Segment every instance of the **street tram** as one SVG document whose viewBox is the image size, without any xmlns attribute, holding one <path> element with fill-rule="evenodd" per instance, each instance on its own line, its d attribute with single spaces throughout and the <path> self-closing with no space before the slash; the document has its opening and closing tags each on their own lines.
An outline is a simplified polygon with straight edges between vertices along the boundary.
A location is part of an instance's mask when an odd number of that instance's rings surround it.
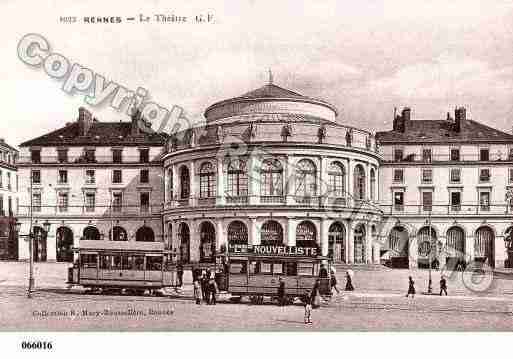
<svg viewBox="0 0 513 359">
<path fill-rule="evenodd" d="M 131 242 L 111 241 L 81 240 L 79 248 L 73 248 L 77 255 L 73 266 L 68 269 L 68 280 L 67 284 L 81 286 L 95 291 L 99 289 L 103 292 L 124 290 L 136 294 L 142 294 L 147 290 L 154 291 L 162 288 L 174 286 L 175 280 L 175 271 L 168 261 L 169 251 L 164 250 L 164 244 L 159 242 Z"/>
<path fill-rule="evenodd" d="M 296 299 L 302 299 L 308 290 L 312 290 L 316 282 L 319 281 L 319 292 L 322 297 L 331 297 L 330 274 L 330 258 L 319 255 L 319 248 L 311 247 L 281 246 L 253 245 L 230 244 L 226 253 L 218 256 L 216 262 L 216 280 L 220 293 L 229 293 L 235 301 L 240 300 L 244 297 L 248 297 L 252 303 L 263 303 L 265 296 L 273 300 L 277 299 L 280 277 L 285 283 L 285 293 L 286 299 L 290 304 Z M 324 275 L 320 272 L 323 262 L 326 270 Z"/>
</svg>

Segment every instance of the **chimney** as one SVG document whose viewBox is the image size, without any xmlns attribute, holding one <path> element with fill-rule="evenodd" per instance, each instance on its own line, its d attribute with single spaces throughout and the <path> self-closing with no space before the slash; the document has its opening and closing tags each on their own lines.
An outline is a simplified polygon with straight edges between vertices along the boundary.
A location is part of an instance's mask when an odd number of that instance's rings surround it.
<svg viewBox="0 0 513 359">
<path fill-rule="evenodd" d="M 93 121 L 92 116 L 92 114 L 85 108 L 80 106 L 79 111 L 78 123 L 79 125 L 79 136 L 87 136 L 88 133 L 91 127 Z"/>
<path fill-rule="evenodd" d="M 411 120 L 410 119 L 411 113 L 411 109 L 407 107 L 406 107 L 402 109 L 401 115 L 395 115 L 395 117 L 393 123 L 393 130 L 396 131 L 405 133 L 406 122 Z"/>
<path fill-rule="evenodd" d="M 411 109 L 408 107 L 404 107 L 402 111 L 402 114 L 401 114 L 404 121 L 406 124 L 406 121 L 410 121 L 411 115 Z"/>
<path fill-rule="evenodd" d="M 460 132 L 461 130 L 461 128 L 462 122 L 466 120 L 466 110 L 464 107 L 460 107 L 455 109 L 455 123 L 454 121 L 455 126 L 455 128 L 454 126 L 456 132 Z"/>
</svg>

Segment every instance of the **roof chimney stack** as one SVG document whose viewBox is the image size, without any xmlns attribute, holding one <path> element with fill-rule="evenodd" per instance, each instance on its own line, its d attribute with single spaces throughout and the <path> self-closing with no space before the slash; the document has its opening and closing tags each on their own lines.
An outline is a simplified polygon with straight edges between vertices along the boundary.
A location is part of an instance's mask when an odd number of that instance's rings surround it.
<svg viewBox="0 0 513 359">
<path fill-rule="evenodd" d="M 411 115 L 411 109 L 407 107 L 406 107 L 402 109 L 401 115 L 396 115 L 394 110 L 394 114 L 393 129 L 394 131 L 403 132 L 404 134 L 407 121 L 410 121 Z"/>
<path fill-rule="evenodd" d="M 79 111 L 78 123 L 79 125 L 79 136 L 87 136 L 88 133 L 91 127 L 93 121 L 92 116 L 92 114 L 85 108 L 80 106 Z"/>
<path fill-rule="evenodd" d="M 466 111 L 465 107 L 460 107 L 455 109 L 455 123 L 454 121 L 455 127 L 455 131 L 457 132 L 461 132 L 461 128 L 462 122 L 466 120 Z"/>
</svg>

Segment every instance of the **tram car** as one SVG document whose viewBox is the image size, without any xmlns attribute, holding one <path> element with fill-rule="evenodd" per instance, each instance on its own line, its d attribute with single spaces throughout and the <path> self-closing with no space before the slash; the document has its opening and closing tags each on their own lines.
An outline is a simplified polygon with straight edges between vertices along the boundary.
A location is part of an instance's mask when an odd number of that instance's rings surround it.
<svg viewBox="0 0 513 359">
<path fill-rule="evenodd" d="M 105 292 L 126 290 L 135 294 L 142 294 L 147 290 L 154 292 L 159 289 L 175 286 L 175 271 L 168 261 L 170 252 L 164 249 L 164 244 L 159 242 L 147 242 L 95 241 L 81 240 L 79 248 L 73 248 L 77 255 L 73 266 L 68 269 L 68 280 L 67 284 L 71 286 L 75 285 L 90 289 L 94 291 L 99 290 Z"/>
<path fill-rule="evenodd" d="M 312 290 L 318 281 L 320 295 L 324 297 L 332 297 L 330 282 L 331 265 L 330 258 L 319 255 L 319 249 L 302 247 L 288 246 L 244 245 L 230 244 L 226 254 L 219 255 L 216 261 L 216 280 L 220 293 L 226 292 L 232 296 L 231 301 L 237 301 L 247 296 L 252 303 L 262 303 L 266 297 L 274 300 L 278 299 L 278 292 L 280 277 L 285 282 L 285 296 L 288 303 L 292 303 L 297 299 L 301 300 L 308 290 Z M 323 265 L 325 270 L 320 270 Z"/>
</svg>

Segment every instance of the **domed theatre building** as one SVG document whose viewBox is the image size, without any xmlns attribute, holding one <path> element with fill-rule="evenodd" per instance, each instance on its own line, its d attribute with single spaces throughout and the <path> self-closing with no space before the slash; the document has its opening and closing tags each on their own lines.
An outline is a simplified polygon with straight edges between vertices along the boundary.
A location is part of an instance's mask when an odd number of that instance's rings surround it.
<svg viewBox="0 0 513 359">
<path fill-rule="evenodd" d="M 315 247 L 324 255 L 330 255 L 337 263 L 380 263 L 380 242 L 373 241 L 381 216 L 377 203 L 379 157 L 374 137 L 369 132 L 337 123 L 337 109 L 325 101 L 304 96 L 270 83 L 238 97 L 216 102 L 205 110 L 205 126 L 180 131 L 169 139 L 163 159 L 165 176 L 165 203 L 163 219 L 168 246 L 182 263 L 212 263 L 215 259 L 215 253 L 224 250 L 229 243 L 237 244 Z"/>
</svg>

